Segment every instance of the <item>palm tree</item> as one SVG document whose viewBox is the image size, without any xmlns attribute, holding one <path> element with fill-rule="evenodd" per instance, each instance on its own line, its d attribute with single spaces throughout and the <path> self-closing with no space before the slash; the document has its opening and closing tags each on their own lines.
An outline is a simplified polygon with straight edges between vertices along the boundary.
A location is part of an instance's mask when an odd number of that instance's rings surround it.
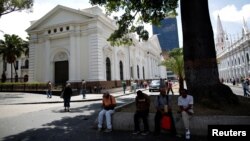
<svg viewBox="0 0 250 141">
<path fill-rule="evenodd" d="M 12 68 L 13 68 L 12 64 L 14 63 L 15 72 L 15 73 L 17 77 L 17 73 L 16 69 L 15 64 L 16 59 L 20 57 L 24 51 L 24 41 L 18 36 L 13 34 L 13 35 L 6 34 L 4 35 L 5 41 L 1 40 L 0 41 L 0 54 L 3 55 L 3 61 L 6 61 L 11 64 L 11 83 L 13 78 L 12 73 Z"/>
<path fill-rule="evenodd" d="M 176 74 L 178 76 L 179 80 L 180 89 L 184 88 L 184 66 L 183 53 L 183 49 L 181 48 L 176 48 L 172 50 L 167 54 L 169 55 L 169 59 L 166 59 L 166 60 L 162 62 L 162 65 L 166 66 L 166 68 L 170 70 Z"/>
</svg>

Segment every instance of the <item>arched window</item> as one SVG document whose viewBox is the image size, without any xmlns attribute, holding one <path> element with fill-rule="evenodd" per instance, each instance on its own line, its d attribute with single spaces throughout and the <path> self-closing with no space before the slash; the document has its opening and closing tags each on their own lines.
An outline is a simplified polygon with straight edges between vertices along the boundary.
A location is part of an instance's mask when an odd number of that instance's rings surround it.
<svg viewBox="0 0 250 141">
<path fill-rule="evenodd" d="M 247 55 L 247 63 L 249 63 L 249 54 L 247 53 L 246 57 Z"/>
<path fill-rule="evenodd" d="M 123 80 L 123 65 L 122 61 L 119 62 L 120 74 L 120 80 Z"/>
<path fill-rule="evenodd" d="M 140 79 L 139 68 L 138 64 L 137 66 L 137 73 L 138 79 Z"/>
<path fill-rule="evenodd" d="M 106 61 L 106 77 L 107 81 L 110 81 L 111 79 L 111 63 L 109 58 L 107 56 Z"/>
<path fill-rule="evenodd" d="M 28 80 L 28 75 L 24 75 L 24 82 L 27 82 Z"/>
<path fill-rule="evenodd" d="M 25 68 L 29 68 L 29 60 L 25 60 Z"/>
<path fill-rule="evenodd" d="M 142 69 L 143 69 L 143 79 L 145 79 L 145 74 L 144 65 Z"/>
</svg>

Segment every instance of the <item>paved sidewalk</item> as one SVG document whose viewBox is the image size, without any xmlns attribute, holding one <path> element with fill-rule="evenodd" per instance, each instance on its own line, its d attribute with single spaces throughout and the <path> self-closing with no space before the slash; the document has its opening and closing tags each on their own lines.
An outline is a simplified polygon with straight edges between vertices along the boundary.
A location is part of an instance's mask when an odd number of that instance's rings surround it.
<svg viewBox="0 0 250 141">
<path fill-rule="evenodd" d="M 24 93 L 11 92 L 0 92 L 0 105 L 4 105 L 19 104 L 33 104 L 52 103 L 62 103 L 63 101 L 63 99 L 58 96 L 52 96 L 52 98 L 47 98 L 47 95 L 45 94 Z M 72 96 L 71 98 L 71 102 L 75 102 L 92 101 L 101 100 L 103 94 L 96 94 L 90 93 L 92 94 L 86 94 L 86 96 L 84 100 L 82 95 Z M 134 93 L 127 90 L 124 95 L 122 91 L 116 92 L 111 93 L 113 96 L 118 97 L 126 95 L 132 94 Z M 136 89 L 139 90 L 146 90 L 144 89 Z"/>
</svg>

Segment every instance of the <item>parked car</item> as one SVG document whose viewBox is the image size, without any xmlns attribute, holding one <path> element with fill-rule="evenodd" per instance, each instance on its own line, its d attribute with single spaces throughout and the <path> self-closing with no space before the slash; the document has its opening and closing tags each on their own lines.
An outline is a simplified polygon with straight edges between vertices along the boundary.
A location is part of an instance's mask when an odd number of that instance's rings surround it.
<svg viewBox="0 0 250 141">
<path fill-rule="evenodd" d="M 160 80 L 152 80 L 149 86 L 149 92 L 154 91 L 159 91 L 160 87 Z"/>
</svg>

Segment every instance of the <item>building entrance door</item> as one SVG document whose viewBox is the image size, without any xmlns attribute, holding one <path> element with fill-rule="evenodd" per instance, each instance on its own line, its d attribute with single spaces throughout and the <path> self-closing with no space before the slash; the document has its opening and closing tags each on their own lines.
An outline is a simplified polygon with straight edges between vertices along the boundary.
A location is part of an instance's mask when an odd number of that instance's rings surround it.
<svg viewBox="0 0 250 141">
<path fill-rule="evenodd" d="M 68 61 L 57 61 L 59 62 L 55 62 L 55 83 L 58 84 L 65 84 L 66 82 L 67 80 L 68 82 L 69 76 L 69 72 Z"/>
</svg>

